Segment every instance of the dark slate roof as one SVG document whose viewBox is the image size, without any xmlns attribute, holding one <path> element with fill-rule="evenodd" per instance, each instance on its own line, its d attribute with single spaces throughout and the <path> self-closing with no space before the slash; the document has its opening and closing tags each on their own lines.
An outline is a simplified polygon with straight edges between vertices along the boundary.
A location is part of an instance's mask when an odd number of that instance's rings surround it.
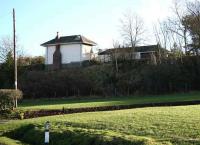
<svg viewBox="0 0 200 145">
<path fill-rule="evenodd" d="M 71 36 L 65 36 L 57 38 L 57 37 L 53 39 L 42 44 L 41 45 L 41 46 L 45 46 L 59 44 L 75 43 L 84 44 L 92 46 L 98 45 L 96 43 L 81 35 L 73 35 Z"/>
<path fill-rule="evenodd" d="M 127 47 L 125 48 L 113 48 L 105 50 L 106 51 L 99 52 L 99 55 L 102 55 L 111 54 L 115 52 L 120 52 L 118 53 L 122 52 L 120 53 L 125 52 L 131 52 L 132 51 L 132 47 Z M 154 51 L 158 51 L 159 46 L 157 45 L 149 45 L 147 46 L 141 46 L 135 47 L 135 52 L 146 52 L 151 51 L 149 52 Z"/>
</svg>

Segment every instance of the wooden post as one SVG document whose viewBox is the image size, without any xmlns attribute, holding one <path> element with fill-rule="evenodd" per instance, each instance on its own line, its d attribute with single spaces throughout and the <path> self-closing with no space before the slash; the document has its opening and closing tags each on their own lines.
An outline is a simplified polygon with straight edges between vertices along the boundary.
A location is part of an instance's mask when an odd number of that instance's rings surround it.
<svg viewBox="0 0 200 145">
<path fill-rule="evenodd" d="M 15 80 L 14 81 L 15 90 L 17 90 L 17 63 L 16 48 L 16 37 L 15 32 L 16 34 L 15 25 L 15 10 L 13 7 L 13 47 L 14 51 L 13 49 L 14 53 L 13 51 L 14 55 L 14 76 Z M 15 98 L 15 106 L 17 109 L 18 104 L 17 106 L 17 98 Z"/>
</svg>

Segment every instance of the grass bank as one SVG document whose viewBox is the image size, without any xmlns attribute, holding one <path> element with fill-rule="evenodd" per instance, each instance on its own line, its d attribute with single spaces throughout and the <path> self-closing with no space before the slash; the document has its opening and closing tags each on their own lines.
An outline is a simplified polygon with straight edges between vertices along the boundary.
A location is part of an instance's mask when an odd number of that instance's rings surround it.
<svg viewBox="0 0 200 145">
<path fill-rule="evenodd" d="M 122 96 L 124 97 L 106 98 L 79 98 L 63 99 L 57 98 L 59 99 L 48 99 L 28 100 L 23 100 L 23 101 L 19 103 L 19 109 L 24 110 L 42 110 L 40 109 L 49 110 L 66 108 L 81 108 L 94 107 L 109 106 L 128 105 L 136 104 L 155 103 L 170 102 L 189 101 L 200 101 L 200 92 L 193 92 L 191 93 L 187 93 L 167 95 L 157 96 L 136 96 L 130 97 Z"/>
</svg>

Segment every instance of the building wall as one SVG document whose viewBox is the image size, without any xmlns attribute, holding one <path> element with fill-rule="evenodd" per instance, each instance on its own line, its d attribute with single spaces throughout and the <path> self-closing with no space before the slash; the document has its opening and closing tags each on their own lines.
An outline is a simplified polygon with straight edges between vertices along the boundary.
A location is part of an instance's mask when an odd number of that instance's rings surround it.
<svg viewBox="0 0 200 145">
<path fill-rule="evenodd" d="M 62 64 L 66 64 L 78 62 L 85 60 L 89 60 L 91 56 L 90 55 L 92 47 L 92 46 L 80 44 L 68 44 L 66 45 L 62 45 L 61 44 L 60 49 L 62 56 L 61 55 L 62 59 L 62 61 L 61 59 Z M 55 46 L 49 46 L 46 48 L 45 63 L 46 65 L 50 65 L 53 64 L 53 55 L 55 51 Z"/>
<path fill-rule="evenodd" d="M 135 55 L 135 59 L 141 59 L 141 53 L 139 52 L 135 52 L 134 55 Z"/>
<path fill-rule="evenodd" d="M 53 55 L 55 51 L 55 46 L 48 46 L 46 49 L 45 62 L 46 65 L 53 64 Z"/>
<path fill-rule="evenodd" d="M 98 60 L 102 62 L 108 62 L 113 61 L 111 59 L 113 58 L 109 55 L 105 54 L 106 55 L 100 55 L 98 56 Z M 130 59 L 130 53 L 117 53 L 115 54 L 118 59 L 121 59 L 119 58 L 124 59 Z M 141 59 L 141 52 L 134 52 L 133 55 L 133 59 Z"/>
<path fill-rule="evenodd" d="M 111 59 L 110 55 L 98 55 L 97 60 L 101 62 L 110 62 L 111 60 Z"/>
<path fill-rule="evenodd" d="M 92 46 L 86 45 L 82 45 L 82 60 L 90 60 L 91 56 L 92 58 L 91 54 Z"/>
<path fill-rule="evenodd" d="M 60 49 L 62 56 L 62 64 L 64 64 L 76 62 L 80 62 L 82 60 L 81 51 L 82 44 L 70 44 L 66 45 L 62 45 L 61 44 Z"/>
</svg>

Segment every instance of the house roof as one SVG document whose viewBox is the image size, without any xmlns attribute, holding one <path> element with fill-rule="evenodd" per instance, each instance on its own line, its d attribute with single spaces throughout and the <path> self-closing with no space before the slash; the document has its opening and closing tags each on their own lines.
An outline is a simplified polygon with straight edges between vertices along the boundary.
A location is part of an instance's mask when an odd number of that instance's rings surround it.
<svg viewBox="0 0 200 145">
<path fill-rule="evenodd" d="M 111 48 L 104 51 L 97 53 L 100 55 L 106 55 L 111 54 L 115 52 L 119 53 L 128 52 L 132 51 L 132 47 L 127 47 L 123 48 Z M 146 46 L 141 46 L 135 47 L 135 52 L 149 52 L 158 51 L 159 46 L 157 45 L 150 45 Z"/>
<path fill-rule="evenodd" d="M 68 36 L 56 37 L 53 39 L 42 44 L 40 45 L 45 47 L 47 46 L 50 45 L 62 44 L 73 43 L 84 44 L 92 46 L 98 45 L 96 43 L 81 35 L 71 35 L 73 36 Z"/>
</svg>

